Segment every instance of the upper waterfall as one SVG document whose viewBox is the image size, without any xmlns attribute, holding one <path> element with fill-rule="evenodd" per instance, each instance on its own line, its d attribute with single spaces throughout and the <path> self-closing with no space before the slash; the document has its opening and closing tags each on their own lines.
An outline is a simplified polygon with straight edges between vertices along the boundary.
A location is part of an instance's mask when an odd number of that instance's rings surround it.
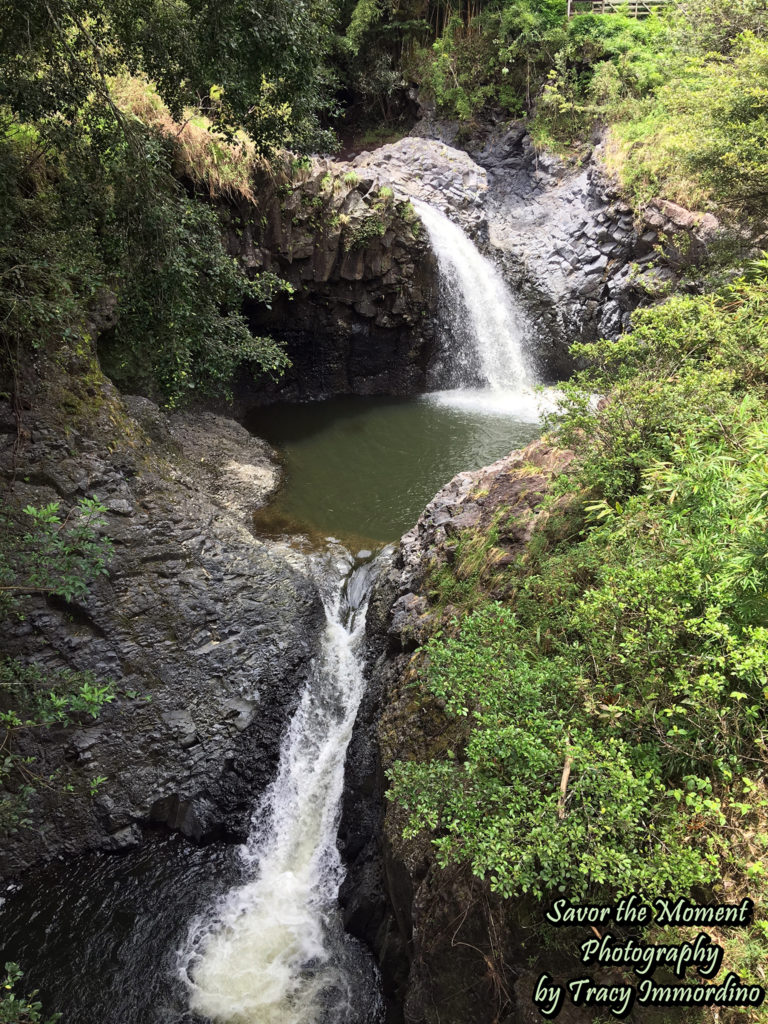
<svg viewBox="0 0 768 1024">
<path fill-rule="evenodd" d="M 437 209 L 419 200 L 414 200 L 414 205 L 428 232 L 445 286 L 444 301 L 451 325 L 459 340 L 476 358 L 477 368 L 486 387 L 494 391 L 523 390 L 531 388 L 537 381 L 524 351 L 527 322 L 498 270 L 490 260 L 483 256 L 463 230 Z M 470 367 L 459 365 L 459 383 L 462 387 L 473 384 Z M 462 353 L 454 353 L 454 359 L 462 360 Z"/>
</svg>

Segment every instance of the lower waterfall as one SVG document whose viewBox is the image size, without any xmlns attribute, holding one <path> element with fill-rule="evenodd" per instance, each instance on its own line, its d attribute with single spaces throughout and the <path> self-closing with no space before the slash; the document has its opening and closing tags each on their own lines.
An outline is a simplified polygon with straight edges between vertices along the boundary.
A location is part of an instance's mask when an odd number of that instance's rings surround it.
<svg viewBox="0 0 768 1024">
<path fill-rule="evenodd" d="M 295 546 L 302 573 L 314 577 L 326 609 L 306 690 L 295 684 L 295 715 L 284 731 L 278 768 L 271 785 L 254 799 L 249 840 L 239 847 L 215 840 L 197 847 L 179 835 L 148 828 L 140 843 L 117 856 L 99 851 L 41 869 L 40 884 L 7 887 L 0 892 L 0 925 L 6 959 L 20 962 L 43 1000 L 78 1024 L 377 1024 L 384 1015 L 376 966 L 363 944 L 345 934 L 337 899 L 344 872 L 337 844 L 346 754 L 365 684 L 362 661 L 367 600 L 379 563 L 362 560 L 409 529 L 433 494 L 458 472 L 488 464 L 537 437 L 541 399 L 524 349 L 533 335 L 498 273 L 457 226 L 435 210 L 419 207 L 440 261 L 442 303 L 454 329 L 446 331 L 446 374 L 433 384 L 452 389 L 403 400 L 359 397 L 263 410 L 267 422 L 251 431 L 276 445 L 285 458 L 284 515 L 276 536 L 305 538 Z M 205 689 L 195 692 L 189 715 L 206 718 Z M 222 748 L 222 777 L 239 774 L 239 764 Z M 188 748 L 190 762 L 209 755 L 204 738 Z M 258 718 L 253 725 L 254 761 L 261 756 Z M 292 480 L 306 487 L 290 505 Z M 98 814 L 113 815 L 109 804 L 98 802 Z M 243 795 L 237 791 L 238 832 Z M 156 743 L 169 725 L 161 718 Z M 355 560 L 341 545 L 361 553 Z"/>
<path fill-rule="evenodd" d="M 193 920 L 186 947 L 180 954 L 180 969 L 189 989 L 190 1008 L 213 1021 L 234 1024 L 374 1024 L 379 1011 L 374 965 L 357 943 L 345 936 L 335 905 L 344 870 L 336 843 L 346 753 L 365 684 L 361 656 L 368 596 L 376 571 L 372 562 L 350 570 L 350 561 L 336 549 L 336 564 L 326 576 L 335 576 L 324 597 L 325 628 L 314 670 L 283 741 L 277 776 L 254 812 L 250 837 L 242 852 L 245 882 L 224 895 L 210 915 Z"/>
</svg>

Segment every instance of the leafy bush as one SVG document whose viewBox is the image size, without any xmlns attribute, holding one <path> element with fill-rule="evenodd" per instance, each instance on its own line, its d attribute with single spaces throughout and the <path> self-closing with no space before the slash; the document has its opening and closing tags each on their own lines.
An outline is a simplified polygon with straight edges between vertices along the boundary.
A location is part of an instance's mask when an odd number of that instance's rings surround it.
<svg viewBox="0 0 768 1024">
<path fill-rule="evenodd" d="M 531 102 L 538 89 L 542 75 L 566 39 L 565 4 L 557 0 L 506 0 L 506 2 L 488 4 L 476 14 L 454 15 L 447 20 L 431 47 L 417 46 L 405 68 L 434 98 L 442 110 L 462 120 L 469 120 L 487 106 L 498 105 L 508 113 L 519 115 Z"/>
<path fill-rule="evenodd" d="M 464 860 L 503 895 L 561 889 L 575 895 L 603 890 L 684 891 L 736 871 L 729 827 L 754 813 L 768 738 L 765 710 L 768 673 L 768 418 L 766 414 L 768 285 L 762 261 L 755 261 L 749 276 L 713 296 L 681 297 L 635 315 L 633 331 L 618 339 L 577 348 L 592 364 L 571 387 L 558 438 L 579 451 L 578 469 L 566 484 L 570 502 L 553 506 L 521 562 L 500 574 L 475 576 L 468 602 L 477 609 L 426 646 L 420 657 L 420 691 L 444 702 L 446 716 L 467 721 L 466 745 L 426 762 L 395 764 L 390 795 L 408 811 L 407 836 L 430 828 L 440 861 Z M 504 604 L 487 600 L 493 589 L 505 595 Z M 442 574 L 461 570 L 458 557 Z M 594 392 L 607 396 L 595 411 Z"/>
<path fill-rule="evenodd" d="M 105 524 L 103 517 L 107 510 L 97 499 L 83 497 L 62 522 L 59 502 L 39 508 L 28 506 L 22 511 L 30 520 L 28 532 L 19 531 L 17 523 L 6 515 L 0 516 L 0 523 L 7 538 L 5 549 L 0 552 L 0 615 L 5 616 L 17 608 L 20 598 L 31 593 L 47 593 L 59 595 L 69 600 L 84 594 L 90 581 L 107 572 L 107 565 L 112 553 L 111 540 L 99 532 Z"/>
<path fill-rule="evenodd" d="M 652 111 L 616 132 L 625 145 L 623 160 L 625 178 L 644 194 L 660 191 L 674 199 L 691 203 L 691 185 L 679 183 L 681 168 L 686 178 L 699 184 L 698 203 L 712 200 L 755 216 L 768 211 L 768 41 L 749 33 L 742 36 L 729 56 L 709 56 L 691 61 L 680 76 L 660 89 Z"/>
<path fill-rule="evenodd" d="M 3 531 L 3 546 L 0 552 L 0 619 L 23 614 L 25 598 L 34 593 L 58 596 L 70 601 L 84 595 L 93 579 L 106 572 L 112 549 L 111 541 L 102 534 L 104 506 L 94 499 L 81 500 L 62 521 L 57 502 L 41 508 L 29 506 L 22 511 L 31 522 L 27 529 L 7 513 L 0 520 Z M 14 738 L 23 730 L 69 724 L 84 716 L 97 717 L 102 707 L 115 699 L 111 682 L 97 682 L 92 674 L 62 670 L 54 672 L 11 658 L 0 658 L 0 752 L 0 834 L 15 830 L 28 823 L 26 815 L 28 803 L 40 781 L 30 758 L 22 756 L 14 747 Z"/>
<path fill-rule="evenodd" d="M 346 251 L 355 251 L 366 247 L 374 240 L 382 237 L 386 231 L 386 226 L 383 220 L 375 213 L 368 215 L 350 232 L 344 241 L 344 247 Z"/>
<path fill-rule="evenodd" d="M 12 118 L 5 121 L 5 137 L 0 139 L 0 163 L 8 173 L 3 182 L 6 200 L 0 225 L 0 314 L 5 314 L 7 348 L 0 356 L 11 370 L 34 350 L 76 349 L 88 335 L 90 311 L 111 291 L 116 294 L 112 326 L 102 339 L 102 355 L 109 372 L 122 387 L 144 390 L 174 406 L 194 393 L 226 395 L 238 364 L 250 362 L 260 373 L 280 374 L 287 357 L 271 338 L 252 336 L 240 311 L 245 295 L 268 304 L 276 292 L 287 287 L 277 276 L 265 272 L 250 282 L 236 261 L 224 252 L 221 225 L 213 208 L 182 190 L 171 174 L 175 147 L 162 132 L 134 124 L 125 132 L 99 105 L 85 109 L 87 136 L 62 138 L 60 125 L 37 133 L 34 145 L 19 139 L 19 126 Z"/>
<path fill-rule="evenodd" d="M 23 973 L 16 963 L 9 962 L 5 963 L 5 976 L 0 989 L 0 1024 L 54 1024 L 61 1019 L 61 1014 L 55 1014 L 44 1020 L 42 1014 L 42 1004 L 36 999 L 37 991 L 33 991 L 27 996 L 21 996 L 13 991 L 23 977 Z"/>
<path fill-rule="evenodd" d="M 648 893 L 687 889 L 713 875 L 713 864 L 691 848 L 685 825 L 672 801 L 665 801 L 659 754 L 652 743 L 637 743 L 617 730 L 601 730 L 595 703 L 592 721 L 587 706 L 576 710 L 586 695 L 586 681 L 573 674 L 583 667 L 566 656 L 542 658 L 528 648 L 529 636 L 507 608 L 492 604 L 463 619 L 458 637 L 429 644 L 424 652 L 429 661 L 427 684 L 430 691 L 445 700 L 447 714 L 471 716 L 471 730 L 465 751 L 431 763 L 399 763 L 390 771 L 391 795 L 409 811 L 408 838 L 427 826 L 439 832 L 434 841 L 439 863 L 468 859 L 475 874 L 488 879 L 492 888 L 505 897 L 528 891 L 539 897 L 557 888 L 579 897 L 590 887 L 605 886 L 622 893 L 639 887 Z M 564 798 L 560 786 L 566 764 L 572 771 Z"/>
<path fill-rule="evenodd" d="M 318 118 L 329 106 L 330 82 L 326 59 L 337 7 L 327 0 L 263 0 L 258 4 L 225 5 L 209 0 L 194 3 L 148 4 L 143 0 L 31 0 L 23 5 L 6 4 L 3 9 L 3 33 L 0 39 L 0 105 L 14 111 L 22 121 L 39 124 L 60 117 L 77 134 L 81 112 L 91 101 L 106 105 L 111 117 L 122 120 L 109 94 L 109 79 L 126 71 L 142 73 L 152 80 L 174 116 L 179 117 L 186 105 L 202 107 L 223 131 L 246 130 L 261 155 L 285 145 L 304 152 L 333 143 Z"/>
<path fill-rule="evenodd" d="M 566 149 L 589 137 L 591 127 L 598 121 L 611 125 L 607 160 L 638 202 L 659 194 L 694 209 L 716 203 L 743 215 L 759 215 L 768 210 L 768 134 L 766 108 L 768 84 L 768 12 L 750 0 L 734 5 L 718 0 L 705 0 L 680 10 L 673 9 L 665 20 L 655 16 L 642 21 L 620 15 L 583 15 L 571 20 L 567 41 L 551 64 L 531 133 L 540 145 Z"/>
</svg>

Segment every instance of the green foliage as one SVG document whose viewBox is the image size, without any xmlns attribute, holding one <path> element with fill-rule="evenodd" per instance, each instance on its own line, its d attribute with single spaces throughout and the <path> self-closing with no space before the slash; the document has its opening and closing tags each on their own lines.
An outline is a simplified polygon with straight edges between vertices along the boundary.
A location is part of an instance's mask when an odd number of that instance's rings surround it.
<svg viewBox="0 0 768 1024">
<path fill-rule="evenodd" d="M 100 532 L 104 525 L 105 506 L 95 498 L 82 498 L 62 521 L 59 502 L 39 508 L 28 506 L 22 511 L 30 521 L 28 530 L 20 532 L 16 522 L 6 515 L 0 516 L 0 524 L 8 539 L 4 550 L 0 550 L 0 615 L 4 616 L 17 608 L 21 597 L 30 593 L 51 593 L 70 601 L 83 595 L 94 578 L 107 573 L 107 565 L 113 550 L 111 541 Z"/>
<path fill-rule="evenodd" d="M 0 711 L 0 723 L 7 729 L 46 727 L 69 724 L 80 716 L 97 717 L 104 705 L 115 700 L 110 684 L 98 684 L 92 673 L 60 670 L 52 674 L 33 664 L 23 665 L 13 659 L 0 659 L 0 692 L 4 709 Z"/>
<path fill-rule="evenodd" d="M 240 308 L 245 297 L 270 305 L 275 293 L 291 288 L 274 274 L 264 272 L 249 282 L 237 261 L 224 252 L 221 241 L 221 227 L 214 210 L 174 189 L 158 202 L 139 204 L 127 194 L 114 211 L 121 235 L 112 239 L 123 246 L 117 255 L 123 268 L 135 253 L 146 253 L 146 259 L 131 265 L 120 293 L 115 327 L 102 338 L 100 350 L 106 370 L 121 387 L 155 391 L 171 405 L 181 404 L 193 394 L 228 395 L 237 366 L 248 363 L 258 372 L 276 375 L 288 364 L 285 354 L 271 338 L 252 336 Z"/>
<path fill-rule="evenodd" d="M 768 89 L 768 13 L 762 0 L 695 0 L 640 20 L 627 13 L 581 14 L 567 21 L 564 3 L 541 0 L 497 0 L 491 2 L 445 6 L 445 17 L 428 19 L 438 29 L 430 40 L 420 40 L 403 59 L 405 69 L 449 116 L 468 121 L 490 106 L 514 115 L 533 113 L 531 135 L 540 146 L 569 153 L 582 151 L 599 122 L 612 125 L 609 162 L 639 201 L 660 194 L 691 208 L 714 202 L 754 215 L 768 210 L 766 100 Z"/>
<path fill-rule="evenodd" d="M 0 313 L 5 313 L 5 364 L 14 367 L 35 349 L 76 348 L 87 331 L 89 308 L 100 306 L 111 291 L 116 295 L 110 330 L 101 338 L 106 369 L 122 387 L 145 390 L 174 406 L 195 394 L 227 395 L 236 367 L 248 362 L 259 372 L 278 375 L 286 364 L 285 355 L 270 338 L 252 337 L 240 309 L 245 297 L 269 304 L 276 291 L 289 287 L 274 275 L 263 273 L 250 282 L 236 261 L 224 252 L 221 225 L 213 208 L 182 190 L 172 176 L 173 146 L 168 139 L 135 123 L 125 131 L 99 106 L 84 109 L 83 135 L 62 138 L 59 126 L 37 132 L 37 144 L 20 146 L 14 120 L 7 120 L 5 140 L 0 140 L 0 161 L 8 172 L 3 184 L 6 199 L 0 231 Z"/>
<path fill-rule="evenodd" d="M 42 775 L 33 757 L 22 755 L 14 742 L 24 731 L 44 728 L 63 727 L 82 722 L 89 717 L 97 718 L 103 707 L 115 699 L 112 682 L 99 683 L 91 673 L 66 670 L 51 671 L 34 664 L 24 664 L 17 659 L 1 658 L 0 663 L 0 806 L 0 835 L 8 835 L 33 824 L 29 816 L 30 801 L 41 788 L 50 789 L 58 783 L 55 775 Z M 101 776 L 87 784 L 89 793 L 93 797 L 106 779 Z"/>
<path fill-rule="evenodd" d="M 202 105 L 223 129 L 245 128 L 263 153 L 288 143 L 296 150 L 328 144 L 328 136 L 319 129 L 318 112 L 327 105 L 328 75 L 325 58 L 337 9 L 331 0 L 296 0 L 289 5 L 279 0 L 265 0 L 258 4 L 225 4 L 215 0 L 168 4 L 136 0 L 36 0 L 20 5 L 7 0 L 0 7 L 3 32 L 0 41 L 0 103 L 14 110 L 22 121 L 34 123 L 59 116 L 72 123 L 94 95 L 120 117 L 109 97 L 109 78 L 126 70 L 149 76 L 175 115 L 180 116 L 185 105 Z"/>
<path fill-rule="evenodd" d="M 583 15 L 571 20 L 567 40 L 550 67 L 532 132 L 539 145 L 569 149 L 588 137 L 595 121 L 611 124 L 608 161 L 638 202 L 659 194 L 693 208 L 715 203 L 748 215 L 758 215 L 768 209 L 768 191 L 765 168 L 768 163 L 768 119 L 766 103 L 768 92 L 768 13 L 763 5 L 747 0 L 734 4 L 720 0 L 704 0 L 670 10 L 666 18 L 652 17 L 642 21 L 620 15 Z"/>
<path fill-rule="evenodd" d="M 112 549 L 111 541 L 102 534 L 104 506 L 95 499 L 84 498 L 62 520 L 57 502 L 41 508 L 29 506 L 22 511 L 31 523 L 27 528 L 8 514 L 2 516 L 3 547 L 0 551 L 0 619 L 23 614 L 25 597 L 38 592 L 72 601 L 84 595 L 90 582 L 106 572 Z M 29 823 L 25 815 L 30 799 L 41 782 L 47 786 L 52 780 L 43 781 L 33 768 L 34 760 L 15 750 L 14 739 L 22 730 L 68 725 L 84 716 L 97 717 L 102 707 L 115 699 L 111 682 L 99 683 L 91 673 L 60 670 L 53 672 L 35 664 L 25 664 L 14 658 L 0 658 L 0 834 L 15 830 Z"/>
<path fill-rule="evenodd" d="M 365 248 L 372 241 L 383 236 L 386 231 L 386 224 L 375 212 L 364 218 L 345 238 L 344 244 L 346 251 L 354 251 Z"/>
<path fill-rule="evenodd" d="M 476 609 L 453 626 L 452 635 L 433 639 L 421 653 L 420 691 L 444 703 L 446 716 L 467 722 L 466 744 L 428 762 L 396 764 L 391 774 L 391 794 L 408 812 L 407 836 L 429 828 L 441 862 L 465 861 L 503 895 L 561 889 L 576 895 L 603 890 L 684 891 L 735 871 L 731 824 L 755 812 L 768 738 L 766 715 L 768 668 L 768 418 L 766 414 L 768 281 L 760 258 L 745 277 L 713 296 L 680 297 L 635 314 L 633 330 L 617 340 L 576 347 L 590 365 L 568 388 L 558 441 L 578 449 L 579 467 L 558 491 L 570 501 L 552 506 L 526 557 L 489 585 L 489 571 L 467 561 L 472 535 L 463 537 L 450 567 L 444 566 L 438 588 L 461 601 L 462 574 L 471 584 L 465 603 Z M 503 592 L 509 604 L 488 603 L 483 589 Z M 607 396 L 595 409 L 595 392 Z"/>
<path fill-rule="evenodd" d="M 4 3 L 0 9 L 4 29 L 0 38 L 0 311 L 4 327 L 4 347 L 0 359 L 18 391 L 18 368 L 35 348 L 70 347 L 87 340 L 93 311 L 101 315 L 111 293 L 118 298 L 104 352 L 117 381 L 177 405 L 193 392 L 226 396 L 236 367 L 249 362 L 258 373 L 279 374 L 287 360 L 272 339 L 251 337 L 240 309 L 245 298 L 267 303 L 284 284 L 268 273 L 250 281 L 222 247 L 222 230 L 213 209 L 179 186 L 173 172 L 226 192 L 234 183 L 248 196 L 248 174 L 256 154 L 272 154 L 285 145 L 302 152 L 334 143 L 319 121 L 331 108 L 332 84 L 325 59 L 337 10 L 333 0 L 300 0 L 296 3 L 222 4 L 215 0 L 162 4 L 149 0 L 34 0 L 29 4 Z"/>
<path fill-rule="evenodd" d="M 683 52 L 698 56 L 714 53 L 728 54 L 736 41 L 745 32 L 751 32 L 764 37 L 768 31 L 768 22 L 764 0 L 686 0 L 685 17 L 673 21 L 674 44 Z"/>
<path fill-rule="evenodd" d="M 457 17 L 450 20 L 444 32 L 432 45 L 431 51 L 423 51 L 421 55 L 422 68 L 417 72 L 441 109 L 466 121 L 495 95 L 495 88 L 488 80 L 488 73 L 496 57 L 489 38 L 483 33 L 470 36 L 465 35 L 463 22 Z"/>
<path fill-rule="evenodd" d="M 565 388 L 567 415 L 562 427 L 564 442 L 584 448 L 584 478 L 609 501 L 622 500 L 639 488 L 643 473 L 655 460 L 669 460 L 681 443 L 715 443 L 723 437 L 723 417 L 733 418 L 743 402 L 749 415 L 768 378 L 768 340 L 765 333 L 766 277 L 738 281 L 719 293 L 697 297 L 675 296 L 659 307 L 637 311 L 633 316 L 633 330 L 615 340 L 573 347 L 574 355 L 589 361 L 591 367 Z M 613 398 L 595 417 L 590 408 L 591 395 L 610 390 Z"/>
<path fill-rule="evenodd" d="M 383 0 L 357 0 L 345 34 L 351 51 L 355 56 L 359 54 L 362 42 L 367 34 L 381 21 L 383 10 Z"/>
<path fill-rule="evenodd" d="M 42 1004 L 36 999 L 37 991 L 33 991 L 27 996 L 22 996 L 13 991 L 24 976 L 18 965 L 8 961 L 5 965 L 5 975 L 0 992 L 0 1024 L 55 1024 L 62 1016 L 58 1013 L 44 1019 L 42 1015 Z"/>
<path fill-rule="evenodd" d="M 430 45 L 418 44 L 406 62 L 407 70 L 435 100 L 443 112 L 462 120 L 469 120 L 487 106 L 499 106 L 508 114 L 518 115 L 530 107 L 543 75 L 566 38 L 566 4 L 558 0 L 499 0 L 485 4 L 459 5 L 458 9 L 445 7 L 446 17 Z"/>
<path fill-rule="evenodd" d="M 51 337 L 64 337 L 68 342 L 84 331 L 87 308 L 103 282 L 103 269 L 95 253 L 95 226 L 82 218 L 68 222 L 62 215 L 61 197 L 50 183 L 52 170 L 48 144 L 34 128 L 20 124 L 0 113 L 0 316 L 3 323 L 4 350 L 0 350 L 0 360 L 6 370 L 10 361 L 17 363 L 22 354 L 44 347 Z"/>
<path fill-rule="evenodd" d="M 556 888 L 581 897 L 589 887 L 605 886 L 622 893 L 638 888 L 648 893 L 687 889 L 712 875 L 713 865 L 690 848 L 685 823 L 671 801 L 664 801 L 658 752 L 652 744 L 634 742 L 617 729 L 606 733 L 579 703 L 572 657 L 542 658 L 526 647 L 529 638 L 506 608 L 490 604 L 462 620 L 459 636 L 427 645 L 429 691 L 446 701 L 446 714 L 471 717 L 472 729 L 463 755 L 425 764 L 400 763 L 391 771 L 392 795 L 410 812 L 406 838 L 427 826 L 440 831 L 435 843 L 439 863 L 468 859 L 476 875 L 488 878 L 491 888 L 506 896 L 528 891 L 539 897 Z M 566 761 L 573 767 L 561 818 L 560 783 Z"/>
<path fill-rule="evenodd" d="M 710 55 L 690 61 L 682 74 L 661 88 L 651 111 L 619 131 L 619 138 L 644 142 L 625 158 L 625 177 L 646 193 L 660 189 L 678 199 L 684 195 L 676 191 L 680 171 L 699 186 L 701 202 L 709 198 L 755 215 L 768 211 L 768 41 L 749 33 L 742 35 L 728 55 Z M 658 150 L 651 160 L 647 151 L 653 147 Z"/>
<path fill-rule="evenodd" d="M 341 78 L 347 88 L 360 102 L 367 115 L 391 125 L 401 111 L 400 101 L 406 84 L 402 68 L 403 59 L 413 39 L 420 36 L 428 27 L 421 16 L 425 4 L 419 0 L 355 0 L 342 4 L 342 23 L 346 25 L 346 31 L 337 39 L 337 60 Z"/>
</svg>

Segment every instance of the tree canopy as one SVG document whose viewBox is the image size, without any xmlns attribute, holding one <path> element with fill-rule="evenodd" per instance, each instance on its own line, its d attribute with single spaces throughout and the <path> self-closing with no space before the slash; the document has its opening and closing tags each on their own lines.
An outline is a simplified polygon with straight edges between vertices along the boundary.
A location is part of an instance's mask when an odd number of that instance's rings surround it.
<svg viewBox="0 0 768 1024">
<path fill-rule="evenodd" d="M 109 78 L 125 71 L 150 78 L 173 113 L 179 117 L 186 104 L 209 111 L 219 126 L 230 131 L 236 126 L 245 129 L 263 152 L 285 143 L 298 150 L 328 143 L 319 127 L 318 114 L 328 103 L 326 56 L 336 13 L 334 0 L 264 0 L 244 2 L 213 0 L 33 0 L 29 3 L 0 3 L 0 102 L 25 122 L 51 118 L 77 119 L 85 105 L 95 96 L 109 103 Z"/>
</svg>

